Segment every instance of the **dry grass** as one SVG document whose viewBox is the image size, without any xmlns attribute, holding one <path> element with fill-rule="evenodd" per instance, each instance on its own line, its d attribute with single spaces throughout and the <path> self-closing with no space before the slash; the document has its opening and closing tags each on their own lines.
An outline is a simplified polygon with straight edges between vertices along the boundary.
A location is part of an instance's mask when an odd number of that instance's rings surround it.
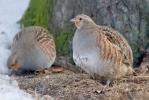
<svg viewBox="0 0 149 100">
<path fill-rule="evenodd" d="M 16 76 L 16 78 L 18 82 L 21 89 L 25 90 L 29 93 L 33 94 L 34 95 L 39 93 L 41 95 L 48 95 L 52 96 L 55 100 L 149 100 L 149 81 L 148 64 L 143 64 L 140 68 L 136 69 L 136 73 L 133 75 L 123 77 L 112 82 L 111 86 L 107 87 L 104 86 L 102 81 L 103 79 L 96 75 L 94 77 L 87 74 L 77 67 L 70 64 L 64 64 L 64 69 L 62 72 L 56 73 L 52 72 L 51 69 L 46 70 L 42 71 L 37 74 L 31 74 Z"/>
</svg>

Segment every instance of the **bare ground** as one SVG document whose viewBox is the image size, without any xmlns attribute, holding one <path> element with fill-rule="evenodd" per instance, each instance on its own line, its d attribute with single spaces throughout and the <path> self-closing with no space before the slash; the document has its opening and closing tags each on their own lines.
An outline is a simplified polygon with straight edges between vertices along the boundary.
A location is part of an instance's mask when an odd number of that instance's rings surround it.
<svg viewBox="0 0 149 100">
<path fill-rule="evenodd" d="M 63 64 L 60 64 L 64 67 L 63 71 L 59 72 L 53 72 L 52 69 L 47 69 L 29 74 L 19 75 L 19 76 L 14 75 L 19 83 L 19 87 L 24 90 L 33 95 L 34 97 L 36 94 L 40 94 L 41 96 L 48 95 L 52 97 L 53 98 L 47 99 L 48 100 L 53 100 L 51 99 L 58 100 L 149 100 L 149 68 L 148 70 L 149 65 L 148 63 L 142 64 L 140 68 L 135 69 L 136 73 L 132 75 L 123 77 L 119 79 L 115 80 L 114 79 L 109 87 L 104 86 L 105 81 L 104 78 L 101 78 L 97 75 L 91 76 L 87 74 L 77 67 L 71 64 L 67 63 Z"/>
</svg>

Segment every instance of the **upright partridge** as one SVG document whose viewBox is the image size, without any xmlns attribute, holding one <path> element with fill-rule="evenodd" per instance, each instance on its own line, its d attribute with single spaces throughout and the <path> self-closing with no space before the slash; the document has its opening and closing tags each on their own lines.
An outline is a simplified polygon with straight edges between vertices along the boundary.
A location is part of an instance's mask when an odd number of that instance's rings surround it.
<svg viewBox="0 0 149 100">
<path fill-rule="evenodd" d="M 73 59 L 76 65 L 80 67 L 86 72 L 90 74 L 91 74 L 95 73 L 108 78 L 109 79 L 118 78 L 127 74 L 131 74 L 133 71 L 132 67 L 133 61 L 133 56 L 132 51 L 129 45 L 124 37 L 118 32 L 112 29 L 105 26 L 100 26 L 96 24 L 95 23 L 89 16 L 83 14 L 79 14 L 81 15 L 78 15 L 73 19 L 71 21 L 75 22 L 77 29 L 74 36 L 73 41 Z"/>
<path fill-rule="evenodd" d="M 36 26 L 32 26 L 27 28 L 22 29 L 19 33 L 16 34 L 13 40 L 13 43 L 11 49 L 11 54 L 9 57 L 7 61 L 8 68 L 13 69 L 30 70 L 38 70 L 44 68 L 49 68 L 53 63 L 56 57 L 56 53 L 54 41 L 53 36 L 45 29 L 41 27 Z"/>
</svg>

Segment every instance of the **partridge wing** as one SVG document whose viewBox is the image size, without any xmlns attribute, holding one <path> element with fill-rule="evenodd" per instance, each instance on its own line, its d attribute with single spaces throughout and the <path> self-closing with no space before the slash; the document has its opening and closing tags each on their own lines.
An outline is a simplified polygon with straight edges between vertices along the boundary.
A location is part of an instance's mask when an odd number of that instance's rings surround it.
<svg viewBox="0 0 149 100">
<path fill-rule="evenodd" d="M 18 43 L 18 41 L 21 35 L 25 30 L 26 29 L 23 29 L 15 35 L 13 39 L 13 44 L 12 42 L 11 50 L 16 47 L 16 46 Z"/>
<path fill-rule="evenodd" d="M 121 58 L 121 53 L 119 51 L 120 48 L 116 45 L 110 42 L 105 35 L 105 32 L 101 30 L 98 30 L 98 34 L 96 40 L 96 45 L 99 49 L 98 52 L 99 50 L 99 55 L 101 56 L 99 56 L 102 61 L 110 64 L 110 66 L 118 66 L 116 67 L 121 66 L 122 56 Z"/>
<path fill-rule="evenodd" d="M 37 44 L 41 50 L 46 54 L 44 55 L 48 55 L 50 58 L 51 61 L 55 56 L 56 53 L 55 46 L 54 42 L 53 37 L 48 31 L 42 28 L 41 28 L 37 30 L 36 29 L 35 38 L 37 40 Z"/>
<path fill-rule="evenodd" d="M 110 28 L 103 26 L 99 28 L 105 33 L 105 35 L 110 42 L 120 48 L 119 49 L 118 51 L 121 53 L 122 57 L 122 61 L 125 65 L 132 66 L 133 60 L 133 56 L 132 51 L 126 39 L 118 32 Z"/>
</svg>

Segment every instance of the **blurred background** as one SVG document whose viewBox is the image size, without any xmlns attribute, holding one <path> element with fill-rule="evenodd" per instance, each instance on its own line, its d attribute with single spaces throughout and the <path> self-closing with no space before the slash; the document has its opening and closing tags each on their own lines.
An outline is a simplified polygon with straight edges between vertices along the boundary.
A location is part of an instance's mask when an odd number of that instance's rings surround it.
<svg viewBox="0 0 149 100">
<path fill-rule="evenodd" d="M 95 22 L 96 23 L 100 25 L 104 25 L 112 28 L 120 32 L 128 41 L 133 51 L 134 61 L 134 67 L 138 67 L 146 55 L 149 50 L 149 8 L 148 3 L 149 5 L 149 0 L 30 0 L 30 3 L 28 9 L 21 20 L 19 21 L 22 25 L 22 27 L 35 26 L 33 25 L 40 26 L 41 26 L 47 29 L 52 33 L 54 37 L 57 50 L 57 55 L 60 56 L 70 57 L 70 62 L 72 62 L 72 39 L 76 28 L 74 24 L 70 23 L 70 19 L 74 18 L 77 15 L 82 13 L 87 15 L 91 17 Z"/>
</svg>

